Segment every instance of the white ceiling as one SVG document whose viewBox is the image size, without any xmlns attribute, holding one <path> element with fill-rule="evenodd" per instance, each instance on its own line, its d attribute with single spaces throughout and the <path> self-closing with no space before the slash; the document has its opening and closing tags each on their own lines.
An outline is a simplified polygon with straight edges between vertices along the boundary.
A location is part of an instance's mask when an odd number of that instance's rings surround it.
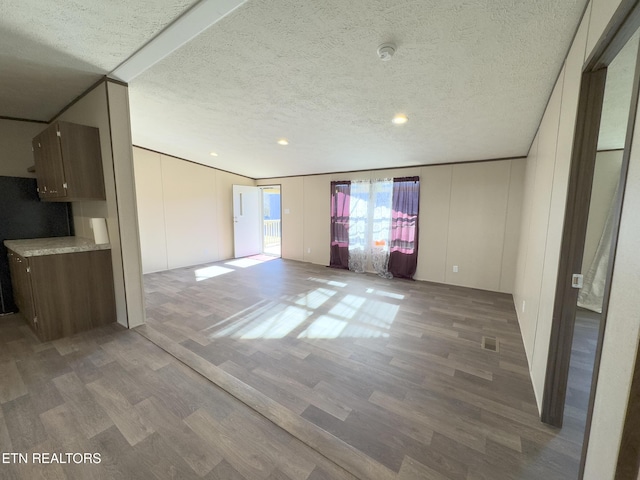
<svg viewBox="0 0 640 480">
<path fill-rule="evenodd" d="M 0 0 L 0 115 L 27 119 L 48 120 L 100 78 L 112 70 L 162 30 L 196 0 L 61 0 L 54 1 L 31 0 Z"/>
<path fill-rule="evenodd" d="M 245 4 L 132 81 L 130 87 L 133 138 L 135 144 L 255 178 L 508 157 L 526 155 L 587 0 L 448 0 L 323 0 L 318 2 L 293 0 L 248 0 Z M 98 78 L 117 66 L 192 4 L 192 0 L 82 1 L 1 0 L 0 35 L 0 115 L 47 119 Z M 375 54 L 378 44 L 393 40 L 399 48 L 391 61 L 382 63 Z M 391 117 L 399 111 L 409 115 L 409 124 L 400 127 L 390 124 Z M 274 143 L 280 136 L 290 139 L 287 148 Z"/>
</svg>

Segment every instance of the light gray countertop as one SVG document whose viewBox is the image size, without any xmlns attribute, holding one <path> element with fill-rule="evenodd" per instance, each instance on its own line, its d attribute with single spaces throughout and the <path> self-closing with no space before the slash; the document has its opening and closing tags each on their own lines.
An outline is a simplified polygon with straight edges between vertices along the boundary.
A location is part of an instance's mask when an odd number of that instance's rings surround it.
<svg viewBox="0 0 640 480">
<path fill-rule="evenodd" d="M 49 255 L 71 253 L 111 249 L 110 244 L 96 244 L 91 240 L 80 237 L 53 237 L 51 238 L 28 239 L 14 240 L 5 240 L 4 243 L 7 248 L 24 257 L 42 256 Z"/>
</svg>

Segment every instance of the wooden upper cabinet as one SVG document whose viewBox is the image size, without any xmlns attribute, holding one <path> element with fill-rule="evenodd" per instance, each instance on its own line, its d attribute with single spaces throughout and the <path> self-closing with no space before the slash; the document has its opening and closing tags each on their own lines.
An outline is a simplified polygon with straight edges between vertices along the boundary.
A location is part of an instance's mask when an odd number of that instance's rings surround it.
<svg viewBox="0 0 640 480">
<path fill-rule="evenodd" d="M 106 200 L 99 133 L 97 128 L 60 121 L 54 123 L 32 140 L 39 197 L 46 201 Z"/>
</svg>

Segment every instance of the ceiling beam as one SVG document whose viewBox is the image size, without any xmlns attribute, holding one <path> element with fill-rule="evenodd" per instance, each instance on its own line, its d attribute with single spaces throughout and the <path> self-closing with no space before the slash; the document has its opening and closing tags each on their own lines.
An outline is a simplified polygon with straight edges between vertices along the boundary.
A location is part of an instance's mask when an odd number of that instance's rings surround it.
<svg viewBox="0 0 640 480">
<path fill-rule="evenodd" d="M 230 13 L 243 4 L 247 0 L 201 0 L 162 31 L 107 75 L 108 77 L 128 83 L 139 75 Z"/>
</svg>

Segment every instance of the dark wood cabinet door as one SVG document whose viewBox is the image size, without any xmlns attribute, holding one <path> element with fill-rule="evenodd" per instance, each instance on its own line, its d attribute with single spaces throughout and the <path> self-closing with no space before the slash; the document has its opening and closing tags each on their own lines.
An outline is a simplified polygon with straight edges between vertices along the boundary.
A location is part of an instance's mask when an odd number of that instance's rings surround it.
<svg viewBox="0 0 640 480">
<path fill-rule="evenodd" d="M 61 198 L 66 196 L 65 185 L 65 175 L 57 133 L 55 126 L 50 126 L 36 137 L 32 142 L 39 195 L 41 199 L 46 200 Z"/>
<path fill-rule="evenodd" d="M 31 272 L 30 276 L 38 312 L 38 335 L 44 341 L 53 340 L 114 322 L 116 318 L 111 254 L 109 250 L 95 251 L 30 257 Z"/>
<path fill-rule="evenodd" d="M 9 258 L 15 301 L 27 323 L 31 326 L 41 340 L 48 341 L 68 336 L 116 321 L 115 297 L 110 250 L 95 251 L 50 255 L 25 258 L 9 250 Z"/>
<path fill-rule="evenodd" d="M 43 158 L 41 133 L 32 140 L 32 147 L 36 172 L 36 176 L 38 192 L 40 198 L 44 198 L 48 189 L 46 183 L 48 177 L 46 172 L 47 168 L 45 159 Z"/>
<path fill-rule="evenodd" d="M 65 122 L 59 122 L 55 125 L 60 133 L 59 139 L 67 186 L 67 196 L 75 199 L 100 200 L 106 200 L 99 130 L 93 127 Z"/>
<path fill-rule="evenodd" d="M 106 200 L 99 130 L 93 127 L 65 122 L 56 122 L 33 139 L 34 158 L 40 198 L 47 201 L 59 201 Z"/>
<path fill-rule="evenodd" d="M 36 313 L 31 284 L 29 260 L 11 251 L 9 251 L 9 264 L 15 303 L 24 319 L 35 331 L 37 328 L 35 321 L 36 317 Z"/>
<path fill-rule="evenodd" d="M 65 171 L 64 169 L 62 155 L 58 138 L 58 133 L 55 126 L 51 126 L 41 133 L 40 137 L 42 146 L 41 151 L 42 159 L 45 166 L 45 175 L 47 187 L 46 198 L 61 198 L 66 196 L 65 181 Z"/>
</svg>

